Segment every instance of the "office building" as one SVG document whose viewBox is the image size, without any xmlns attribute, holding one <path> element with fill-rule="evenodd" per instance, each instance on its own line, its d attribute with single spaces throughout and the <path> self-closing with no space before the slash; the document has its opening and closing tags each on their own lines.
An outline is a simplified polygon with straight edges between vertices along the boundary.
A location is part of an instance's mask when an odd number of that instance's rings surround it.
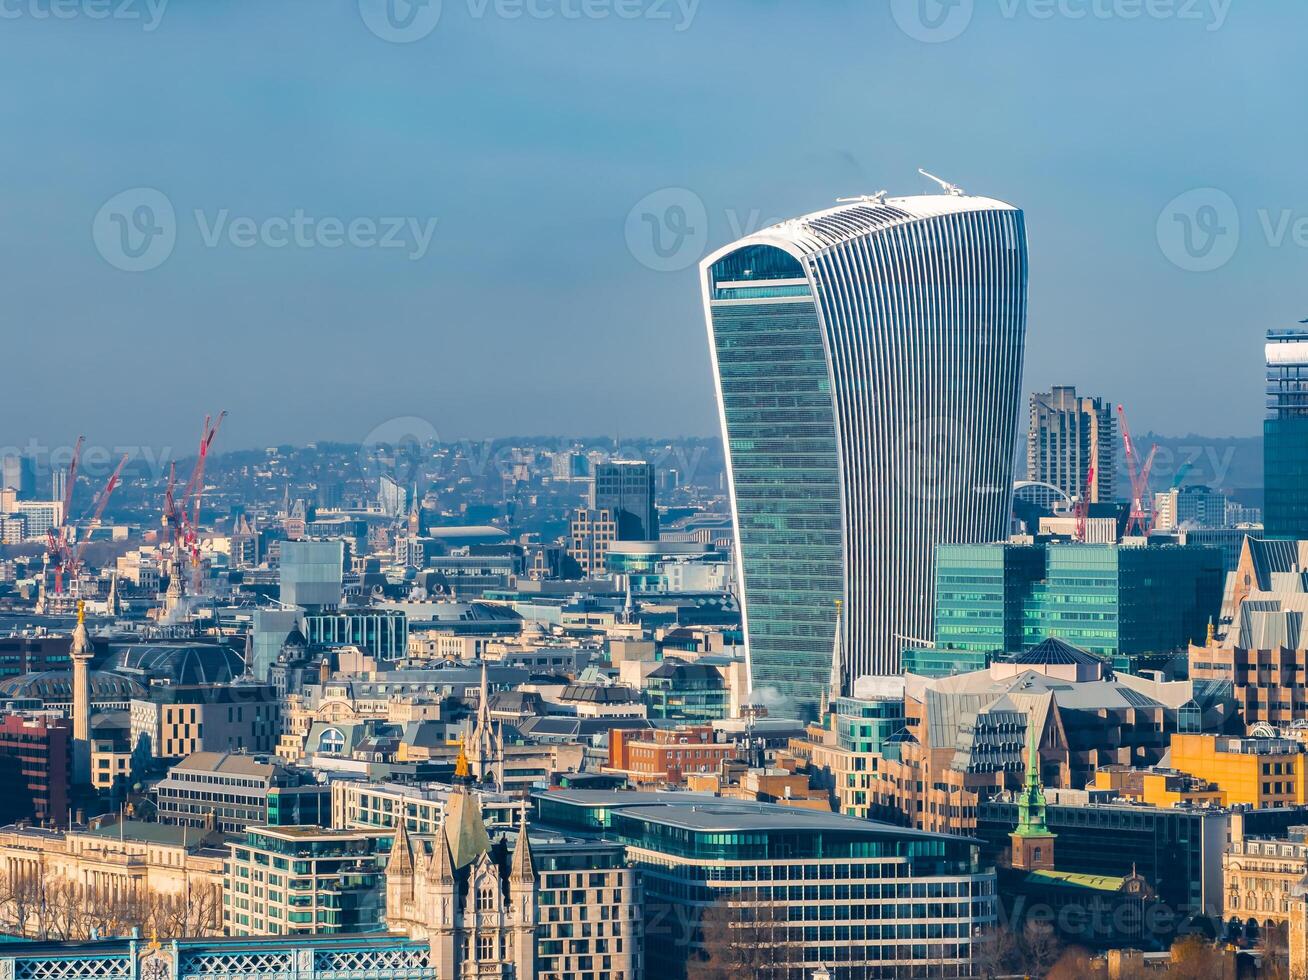
<svg viewBox="0 0 1308 980">
<path fill-rule="evenodd" d="M 1296 887 L 1308 877 L 1308 808 L 1281 808 L 1263 811 L 1236 810 L 1231 813 L 1230 843 L 1223 859 L 1224 882 L 1227 918 L 1254 919 L 1264 926 L 1289 924 L 1294 907 Z"/>
<path fill-rule="evenodd" d="M 35 468 L 31 459 L 11 452 L 0 457 L 0 489 L 10 489 L 15 490 L 19 499 L 26 499 L 31 497 L 35 489 Z"/>
<path fill-rule="evenodd" d="M 593 510 L 607 510 L 613 517 L 616 527 L 616 539 L 627 541 L 657 541 L 659 537 L 659 521 L 655 498 L 655 469 L 652 463 L 641 461 L 611 460 L 594 466 L 589 504 Z"/>
<path fill-rule="evenodd" d="M 1056 837 L 1057 868 L 1073 874 L 1119 876 L 1139 874 L 1148 882 L 1156 896 L 1180 914 L 1221 917 L 1223 904 L 1222 857 L 1227 843 L 1229 812 L 1218 809 L 1158 807 L 1113 801 L 1111 791 L 1046 789 L 1045 826 Z M 990 862 L 1012 851 L 1011 835 L 1019 825 L 1020 805 L 1016 794 L 979 803 L 975 836 L 984 842 L 983 857 Z"/>
<path fill-rule="evenodd" d="M 1234 621 L 1220 640 L 1213 630 L 1204 644 L 1192 644 L 1189 649 L 1190 676 L 1193 680 L 1229 685 L 1244 724 L 1249 728 L 1260 725 L 1286 727 L 1308 720 L 1308 690 L 1303 682 L 1308 675 L 1308 638 L 1303 613 L 1308 607 L 1308 595 L 1289 592 L 1270 594 L 1253 593 L 1236 608 Z"/>
<path fill-rule="evenodd" d="M 1221 613 L 1223 576 L 1221 553 L 1214 548 L 1166 545 L 1143 547 L 1111 544 L 1043 543 L 1023 544 L 941 545 L 937 562 L 935 655 L 944 662 L 952 651 L 961 651 L 961 669 L 977 669 L 976 654 L 1020 653 L 1054 637 L 1110 660 L 1117 669 L 1130 670 L 1144 657 L 1166 657 L 1205 637 L 1209 622 Z"/>
<path fill-rule="evenodd" d="M 617 538 L 617 519 L 609 509 L 577 508 L 570 517 L 569 527 L 568 556 L 576 562 L 585 577 L 598 577 L 606 568 L 606 556 L 610 546 Z"/>
<path fill-rule="evenodd" d="M 1170 764 L 1173 768 L 1215 785 L 1222 793 L 1222 803 L 1227 806 L 1246 805 L 1257 809 L 1308 804 L 1308 745 L 1295 739 L 1270 737 L 1246 738 L 1194 733 L 1178 733 L 1171 736 Z"/>
<path fill-rule="evenodd" d="M 1031 393 L 1027 440 L 1027 480 L 1058 488 L 1067 498 L 1077 499 L 1086 495 L 1090 469 L 1094 468 L 1094 481 L 1088 486 L 1090 503 L 1110 502 L 1114 499 L 1116 426 L 1112 404 L 1100 398 L 1079 395 L 1073 386 L 1054 386 L 1049 392 Z"/>
<path fill-rule="evenodd" d="M 1207 486 L 1194 484 L 1181 487 L 1173 487 L 1165 491 L 1154 494 L 1153 502 L 1154 516 L 1153 528 L 1157 531 L 1174 531 L 1184 528 L 1224 528 L 1227 522 L 1228 498 L 1223 494 Z"/>
<path fill-rule="evenodd" d="M 220 835 L 206 830 L 170 826 L 127 819 L 100 823 L 88 828 L 60 831 L 28 826 L 0 827 L 0 878 L 16 890 L 23 885 L 73 885 L 80 901 L 107 906 L 131 903 L 139 911 L 168 909 L 186 935 L 215 935 L 221 932 L 225 847 L 221 846 Z M 8 923 L 28 935 L 41 935 L 43 912 L 33 909 L 24 924 Z"/>
<path fill-rule="evenodd" d="M 313 608 L 334 608 L 341 604 L 343 592 L 344 543 L 338 540 L 328 541 L 282 541 L 280 564 L 280 598 L 283 605 Z"/>
<path fill-rule="evenodd" d="M 787 938 L 771 950 L 794 980 L 810 977 L 823 966 L 837 975 L 900 978 L 930 976 L 969 976 L 973 938 L 994 922 L 994 871 L 983 869 L 973 840 L 933 834 L 797 807 L 724 799 L 693 793 L 661 794 L 618 791 L 557 790 L 535 797 L 541 823 L 568 832 L 624 843 L 628 862 L 645 873 L 646 976 L 669 980 L 685 978 L 688 962 L 704 954 L 704 936 L 698 927 L 710 910 L 729 908 L 732 921 L 762 921 Z M 652 929 L 659 923 L 682 924 L 672 935 L 656 935 Z"/>
<path fill-rule="evenodd" d="M 192 684 L 152 687 L 147 694 L 133 698 L 130 707 L 131 743 L 135 749 L 155 758 L 176 759 L 200 752 L 271 752 L 276 748 L 281 706 L 276 690 L 270 685 L 238 684 Z"/>
<path fill-rule="evenodd" d="M 1296 540 L 1308 539 L 1308 329 L 1268 330 L 1265 348 L 1267 371 L 1267 415 L 1264 422 L 1264 525 L 1267 538 Z"/>
<path fill-rule="evenodd" d="M 384 860 L 378 844 L 389 836 L 378 832 L 333 830 L 307 825 L 278 827 L 256 826 L 229 844 L 230 854 L 223 885 L 225 927 L 229 935 L 330 934 L 357 934 L 381 930 L 384 895 L 382 871 Z"/>
<path fill-rule="evenodd" d="M 315 782 L 307 771 L 291 769 L 265 757 L 227 753 L 199 752 L 177 763 L 154 789 L 160 822 L 201 828 L 210 823 L 222 832 L 237 833 L 252 825 L 290 826 L 328 823 L 331 811 L 330 787 Z"/>
<path fill-rule="evenodd" d="M 1222 722 L 1224 702 L 1200 704 L 1192 681 L 1167 682 L 1115 672 L 1099 657 L 1052 638 L 1036 648 L 978 671 L 932 679 L 909 674 L 904 681 L 905 738 L 888 740 L 865 767 L 876 775 L 871 787 L 873 815 L 937 832 L 968 833 L 976 827 L 977 804 L 1019 786 L 1026 769 L 1023 747 L 1035 723 L 1043 785 L 1079 789 L 1093 782 L 1097 770 L 1108 765 L 1146 766 L 1159 764 L 1168 749 L 1168 733 Z"/>
<path fill-rule="evenodd" d="M 69 791 L 72 780 L 72 761 L 73 727 L 70 720 L 43 712 L 23 713 L 0 713 L 0 781 L 8 790 L 0 796 L 0 817 L 6 821 L 31 820 L 43 825 L 66 826 L 68 817 Z"/>
<path fill-rule="evenodd" d="M 855 676 L 896 673 L 902 645 L 931 631 L 934 556 L 937 543 L 994 541 L 1008 532 L 1025 335 L 1027 262 L 1023 214 L 1007 204 L 952 192 L 948 195 L 889 199 L 879 195 L 764 229 L 714 253 L 702 263 L 704 301 L 728 467 L 751 684 L 797 715 L 815 716 L 829 676 L 838 598 L 843 601 L 844 694 Z"/>
</svg>

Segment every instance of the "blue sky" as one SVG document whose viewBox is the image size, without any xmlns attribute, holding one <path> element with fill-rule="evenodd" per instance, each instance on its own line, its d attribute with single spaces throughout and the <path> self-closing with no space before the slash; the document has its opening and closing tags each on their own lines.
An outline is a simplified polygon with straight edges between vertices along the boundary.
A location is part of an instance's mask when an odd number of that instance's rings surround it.
<svg viewBox="0 0 1308 980">
<path fill-rule="evenodd" d="M 77 431 L 105 444 L 190 445 L 206 411 L 231 411 L 222 439 L 229 447 L 328 439 L 358 441 L 393 417 L 416 416 L 450 439 L 516 433 L 713 434 L 717 422 L 692 253 L 673 256 L 673 270 L 639 243 L 639 201 L 702 203 L 689 249 L 715 247 L 760 223 L 828 206 L 838 195 L 927 191 L 917 166 L 1026 209 L 1032 256 L 1027 387 L 1069 382 L 1127 403 L 1136 431 L 1250 435 L 1261 427 L 1261 332 L 1304 318 L 1308 220 L 1302 43 L 1308 10 L 1299 0 L 983 0 L 951 10 L 923 0 L 569 0 L 442 0 L 437 21 L 417 7 L 410 36 L 391 41 L 379 0 L 63 0 L 62 17 L 49 17 L 51 0 L 3 0 L 0 4 L 1 219 L 0 444 L 67 443 Z M 1224 233 L 1238 226 L 1240 244 L 1209 271 L 1187 271 L 1162 227 L 1176 229 L 1168 203 L 1199 187 Z M 133 219 L 142 187 L 172 207 L 171 240 L 137 272 L 112 243 Z M 937 13 L 950 40 L 924 42 Z"/>
</svg>

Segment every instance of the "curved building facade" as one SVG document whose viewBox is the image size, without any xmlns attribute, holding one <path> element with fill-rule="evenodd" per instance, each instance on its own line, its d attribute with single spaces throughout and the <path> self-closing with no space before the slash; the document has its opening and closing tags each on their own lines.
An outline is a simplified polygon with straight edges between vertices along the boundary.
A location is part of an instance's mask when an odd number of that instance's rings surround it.
<svg viewBox="0 0 1308 980">
<path fill-rule="evenodd" d="M 935 545 L 986 542 L 1007 536 L 1025 338 L 1027 262 L 1023 213 L 1007 204 L 984 198 L 951 194 L 904 198 L 872 197 L 765 229 L 710 255 L 702 264 L 702 284 L 729 476 L 751 680 L 756 698 L 785 711 L 813 716 L 828 683 L 840 599 L 844 605 L 840 618 L 843 691 L 860 675 L 898 673 L 900 648 L 931 638 Z"/>
</svg>

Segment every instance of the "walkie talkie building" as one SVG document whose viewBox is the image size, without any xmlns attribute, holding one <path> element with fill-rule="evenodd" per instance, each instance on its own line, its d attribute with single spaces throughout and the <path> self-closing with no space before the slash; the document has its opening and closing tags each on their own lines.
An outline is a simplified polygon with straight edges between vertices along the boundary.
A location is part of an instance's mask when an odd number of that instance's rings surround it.
<svg viewBox="0 0 1308 980">
<path fill-rule="evenodd" d="M 951 190 L 947 195 L 898 198 L 870 197 L 764 229 L 710 255 L 700 266 L 729 476 L 751 681 L 756 697 L 803 716 L 815 714 L 830 673 L 838 599 L 843 599 L 841 658 L 844 691 L 861 675 L 897 673 L 900 649 L 932 638 L 934 548 L 941 543 L 983 543 L 1007 536 L 1025 338 L 1027 262 L 1023 213 L 1008 204 Z"/>
</svg>

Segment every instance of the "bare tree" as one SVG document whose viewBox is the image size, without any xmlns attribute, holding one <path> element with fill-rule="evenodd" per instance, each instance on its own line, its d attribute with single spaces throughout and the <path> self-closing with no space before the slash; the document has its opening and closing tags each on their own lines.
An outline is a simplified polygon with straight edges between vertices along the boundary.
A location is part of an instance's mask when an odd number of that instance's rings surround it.
<svg viewBox="0 0 1308 980">
<path fill-rule="evenodd" d="M 688 980 L 787 980 L 803 969 L 802 949 L 799 943 L 791 943 L 786 907 L 777 903 L 753 901 L 749 894 L 742 894 L 733 901 L 721 902 L 705 909 L 699 923 L 700 955 L 688 965 Z"/>
<path fill-rule="evenodd" d="M 129 934 L 133 928 L 166 936 L 202 937 L 222 934 L 222 890 L 211 883 L 193 887 L 185 894 L 161 894 L 137 888 L 105 893 L 64 877 L 0 876 L 0 930 L 35 938 L 69 941 L 89 939 L 92 935 L 120 936 Z"/>
<path fill-rule="evenodd" d="M 973 943 L 972 950 L 974 973 L 983 978 L 991 978 L 1015 974 L 1022 969 L 1022 953 L 1018 942 L 1012 931 L 1005 925 L 1000 924 L 986 931 Z"/>
<path fill-rule="evenodd" d="M 1223 976 L 1223 952 L 1202 937 L 1195 935 L 1180 938 L 1171 948 L 1172 961 L 1166 976 L 1171 980 L 1212 980 Z"/>
<path fill-rule="evenodd" d="M 1102 980 L 1106 975 L 1106 966 L 1102 963 L 1097 963 L 1087 951 L 1077 946 L 1065 951 L 1047 973 L 1047 980 Z"/>
<path fill-rule="evenodd" d="M 1051 923 L 1040 921 L 1029 921 L 1023 930 L 1020 946 L 1023 958 L 1024 972 L 1039 977 L 1044 977 L 1063 954 L 1063 945 Z"/>
</svg>

